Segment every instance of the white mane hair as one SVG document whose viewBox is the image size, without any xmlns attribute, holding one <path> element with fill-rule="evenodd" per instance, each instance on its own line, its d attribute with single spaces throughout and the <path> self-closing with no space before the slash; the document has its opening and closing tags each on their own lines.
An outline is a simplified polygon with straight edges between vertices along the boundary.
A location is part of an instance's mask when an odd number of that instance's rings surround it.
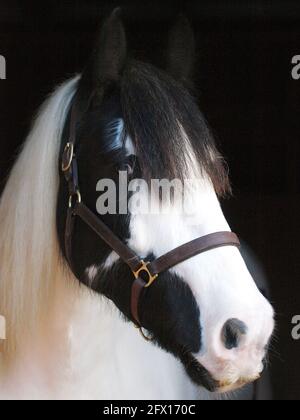
<svg viewBox="0 0 300 420">
<path fill-rule="evenodd" d="M 7 328 L 7 339 L 4 349 L 4 356 L 12 354 L 17 350 L 21 342 L 39 327 L 39 323 L 45 320 L 54 298 L 57 282 L 61 277 L 63 263 L 60 259 L 56 229 L 56 209 L 59 180 L 58 161 L 62 132 L 72 98 L 75 92 L 79 77 L 75 77 L 60 86 L 43 105 L 35 121 L 21 153 L 11 173 L 0 201 L 0 314 L 6 318 Z"/>
</svg>

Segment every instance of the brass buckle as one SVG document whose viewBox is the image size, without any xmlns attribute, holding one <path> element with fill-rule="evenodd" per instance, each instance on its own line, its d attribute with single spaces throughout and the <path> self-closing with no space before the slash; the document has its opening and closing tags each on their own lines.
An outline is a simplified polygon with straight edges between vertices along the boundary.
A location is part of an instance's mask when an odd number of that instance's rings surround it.
<svg viewBox="0 0 300 420">
<path fill-rule="evenodd" d="M 140 273 L 143 272 L 145 272 L 148 276 L 149 279 L 147 283 L 144 287 L 147 288 L 151 286 L 154 281 L 158 278 L 158 274 L 152 275 L 149 269 L 148 268 L 149 262 L 146 262 L 142 260 L 141 263 L 141 265 L 139 269 L 135 271 L 133 271 L 133 273 L 136 279 L 140 277 Z"/>
<path fill-rule="evenodd" d="M 65 172 L 69 170 L 71 166 L 74 155 L 74 147 L 73 143 L 68 142 L 64 148 L 62 166 L 62 171 Z M 67 157 L 67 162 L 64 161 L 64 158 Z"/>
</svg>

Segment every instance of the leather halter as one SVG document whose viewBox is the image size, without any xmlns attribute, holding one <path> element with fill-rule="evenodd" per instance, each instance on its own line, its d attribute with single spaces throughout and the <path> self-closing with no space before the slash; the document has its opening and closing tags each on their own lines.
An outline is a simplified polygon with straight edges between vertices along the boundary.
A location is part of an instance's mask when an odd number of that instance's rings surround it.
<svg viewBox="0 0 300 420">
<path fill-rule="evenodd" d="M 239 247 L 240 243 L 237 235 L 231 232 L 216 232 L 196 239 L 180 246 L 152 261 L 148 262 L 144 261 L 103 223 L 101 219 L 82 202 L 79 185 L 78 170 L 78 166 L 75 153 L 76 139 L 76 129 L 78 112 L 75 100 L 71 110 L 70 129 L 70 138 L 64 149 L 62 157 L 62 171 L 68 184 L 69 192 L 69 205 L 67 216 L 65 231 L 65 250 L 67 261 L 74 274 L 72 258 L 72 241 L 75 225 L 75 220 L 77 216 L 91 229 L 114 251 L 118 254 L 122 261 L 128 265 L 132 272 L 134 281 L 133 282 L 131 292 L 131 312 L 133 321 L 138 328 L 143 329 L 139 317 L 139 304 L 142 291 L 150 287 L 158 278 L 160 273 L 164 272 L 180 263 L 200 254 L 219 247 L 232 246 Z"/>
</svg>

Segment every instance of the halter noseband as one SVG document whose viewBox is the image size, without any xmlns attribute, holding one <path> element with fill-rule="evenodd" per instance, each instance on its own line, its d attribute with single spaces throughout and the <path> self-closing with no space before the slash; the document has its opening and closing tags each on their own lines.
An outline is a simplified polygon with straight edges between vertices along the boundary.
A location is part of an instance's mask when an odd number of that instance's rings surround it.
<svg viewBox="0 0 300 420">
<path fill-rule="evenodd" d="M 65 250 L 67 261 L 74 274 L 72 258 L 72 241 L 75 225 L 75 220 L 77 216 L 83 221 L 114 251 L 118 254 L 122 261 L 128 265 L 132 272 L 134 280 L 132 285 L 131 294 L 131 314 L 135 324 L 142 332 L 142 328 L 139 316 L 139 304 L 142 291 L 150 287 L 158 278 L 160 273 L 164 272 L 180 263 L 200 254 L 216 248 L 228 246 L 240 247 L 240 243 L 237 235 L 231 232 L 216 232 L 196 239 L 180 246 L 150 262 L 143 261 L 138 255 L 114 234 L 112 230 L 107 227 L 98 216 L 97 216 L 82 202 L 79 185 L 78 170 L 78 166 L 75 153 L 76 139 L 77 109 L 75 101 L 71 109 L 70 131 L 70 139 L 64 149 L 62 157 L 62 171 L 68 184 L 69 194 L 69 205 L 66 222 L 65 231 Z"/>
</svg>

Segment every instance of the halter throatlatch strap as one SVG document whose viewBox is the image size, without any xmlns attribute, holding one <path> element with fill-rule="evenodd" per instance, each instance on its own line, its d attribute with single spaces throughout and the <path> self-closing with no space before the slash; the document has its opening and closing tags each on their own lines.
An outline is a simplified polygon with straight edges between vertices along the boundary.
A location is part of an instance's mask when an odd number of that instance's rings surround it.
<svg viewBox="0 0 300 420">
<path fill-rule="evenodd" d="M 196 239 L 180 246 L 152 261 L 145 262 L 130 248 L 106 226 L 104 222 L 87 207 L 82 201 L 79 186 L 78 166 L 75 152 L 76 140 L 76 124 L 78 120 L 78 113 L 75 101 L 72 107 L 70 125 L 70 139 L 64 149 L 62 159 L 62 171 L 68 184 L 69 192 L 69 205 L 65 229 L 65 251 L 67 260 L 72 271 L 74 272 L 72 257 L 72 242 L 75 226 L 75 218 L 78 217 L 94 231 L 107 245 L 110 248 L 117 253 L 122 261 L 128 265 L 133 274 L 133 280 L 131 292 L 131 309 L 132 319 L 136 326 L 141 328 L 141 324 L 139 314 L 139 308 L 142 292 L 147 290 L 158 278 L 159 274 L 197 255 L 220 247 L 231 246 L 239 247 L 240 243 L 237 235 L 231 232 L 217 232 Z"/>
</svg>

